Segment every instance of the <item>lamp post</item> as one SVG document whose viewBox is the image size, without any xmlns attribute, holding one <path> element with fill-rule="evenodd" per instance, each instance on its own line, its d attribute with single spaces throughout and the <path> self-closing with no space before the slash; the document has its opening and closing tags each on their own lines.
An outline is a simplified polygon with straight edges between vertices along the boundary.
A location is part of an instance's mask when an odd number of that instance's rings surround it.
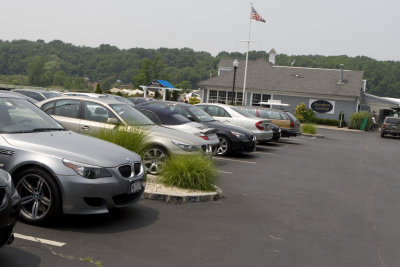
<svg viewBox="0 0 400 267">
<path fill-rule="evenodd" d="M 236 71 L 239 65 L 239 63 L 237 59 L 235 59 L 233 63 L 234 71 L 233 81 L 232 96 L 231 104 L 234 105 L 235 93 L 235 83 L 236 75 Z"/>
</svg>

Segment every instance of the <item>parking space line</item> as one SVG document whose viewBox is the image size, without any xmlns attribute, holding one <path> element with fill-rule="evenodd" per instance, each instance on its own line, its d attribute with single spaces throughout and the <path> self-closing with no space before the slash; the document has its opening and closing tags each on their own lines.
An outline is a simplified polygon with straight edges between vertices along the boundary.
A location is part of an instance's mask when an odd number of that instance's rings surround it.
<svg viewBox="0 0 400 267">
<path fill-rule="evenodd" d="M 30 236 L 22 235 L 23 234 L 14 233 L 14 237 L 17 238 L 26 240 L 36 242 L 50 245 L 60 247 L 64 246 L 67 243 L 58 242 L 50 240 L 38 238 Z"/>
<path fill-rule="evenodd" d="M 267 155 L 274 156 L 275 154 L 264 152 L 254 151 L 256 152 L 252 152 L 258 154 L 263 154 Z"/>
<path fill-rule="evenodd" d="M 215 159 L 219 160 L 223 160 L 236 162 L 245 163 L 252 164 L 256 164 L 256 162 L 246 161 L 238 160 L 223 158 L 215 157 Z"/>
<path fill-rule="evenodd" d="M 229 172 L 218 170 L 218 172 L 226 174 L 233 174 L 233 172 Z"/>
</svg>

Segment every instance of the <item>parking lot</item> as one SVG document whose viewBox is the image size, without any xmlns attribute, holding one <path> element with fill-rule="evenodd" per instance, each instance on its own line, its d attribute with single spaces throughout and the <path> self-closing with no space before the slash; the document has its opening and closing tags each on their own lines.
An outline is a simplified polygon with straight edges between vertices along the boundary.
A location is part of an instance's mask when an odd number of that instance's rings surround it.
<svg viewBox="0 0 400 267">
<path fill-rule="evenodd" d="M 219 186 L 224 192 L 225 198 L 214 202 L 171 204 L 159 201 L 143 200 L 139 204 L 104 215 L 88 216 L 63 216 L 55 224 L 48 227 L 36 227 L 19 222 L 15 228 L 16 238 L 13 244 L 0 250 L 0 266 L 7 266 L 323 266 L 400 266 L 399 238 L 400 198 L 399 166 L 398 161 L 400 143 L 397 138 L 380 138 L 378 133 L 363 133 L 326 130 L 318 130 L 326 138 L 298 137 L 257 147 L 256 153 L 227 157 L 217 157 L 215 161 L 220 172 Z"/>
</svg>

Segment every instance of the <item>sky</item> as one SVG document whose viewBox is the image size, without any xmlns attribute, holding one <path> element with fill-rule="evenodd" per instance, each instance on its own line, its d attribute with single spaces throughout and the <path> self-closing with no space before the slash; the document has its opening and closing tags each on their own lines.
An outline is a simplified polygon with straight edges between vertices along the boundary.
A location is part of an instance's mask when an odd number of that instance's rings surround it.
<svg viewBox="0 0 400 267">
<path fill-rule="evenodd" d="M 34 41 L 41 39 L 47 42 L 57 40 L 81 46 L 97 47 L 102 44 L 109 44 L 122 49 L 137 48 L 179 48 L 188 47 L 198 51 L 206 51 L 215 56 L 222 51 L 244 53 L 248 45 L 240 40 L 248 40 L 251 2 L 243 0 L 66 0 L 17 0 L 11 1 L 1 0 L 0 39 L 9 41 L 23 39 Z M 389 60 L 400 61 L 400 37 L 399 33 L 400 19 L 400 1 L 393 0 L 253 0 L 253 6 L 266 22 L 251 21 L 250 50 L 259 50 L 269 52 L 273 47 L 277 54 L 296 55 L 322 55 L 326 56 L 345 55 L 353 57 L 358 56 L 365 56 L 379 60 Z"/>
</svg>

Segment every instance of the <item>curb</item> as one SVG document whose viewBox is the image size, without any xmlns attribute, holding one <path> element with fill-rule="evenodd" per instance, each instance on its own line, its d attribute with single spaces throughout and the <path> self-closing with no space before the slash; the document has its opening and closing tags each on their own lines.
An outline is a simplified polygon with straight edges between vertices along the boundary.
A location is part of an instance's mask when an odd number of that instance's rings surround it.
<svg viewBox="0 0 400 267">
<path fill-rule="evenodd" d="M 325 136 L 320 134 L 314 134 L 302 133 L 302 136 L 311 137 L 321 138 L 325 138 Z"/>
<path fill-rule="evenodd" d="M 152 184 L 156 183 L 158 185 L 163 187 L 163 189 L 159 191 L 155 189 L 150 190 L 146 187 L 143 197 L 143 199 L 164 201 L 168 203 L 176 204 L 180 204 L 197 202 L 216 201 L 220 199 L 224 198 L 223 191 L 219 187 L 214 185 L 216 192 L 208 192 L 191 190 L 187 190 L 187 192 L 178 193 L 174 191 L 175 187 L 165 187 L 161 184 L 153 181 Z M 168 189 L 171 189 L 170 192 L 168 192 Z M 186 190 L 180 189 L 184 191 Z"/>
</svg>

